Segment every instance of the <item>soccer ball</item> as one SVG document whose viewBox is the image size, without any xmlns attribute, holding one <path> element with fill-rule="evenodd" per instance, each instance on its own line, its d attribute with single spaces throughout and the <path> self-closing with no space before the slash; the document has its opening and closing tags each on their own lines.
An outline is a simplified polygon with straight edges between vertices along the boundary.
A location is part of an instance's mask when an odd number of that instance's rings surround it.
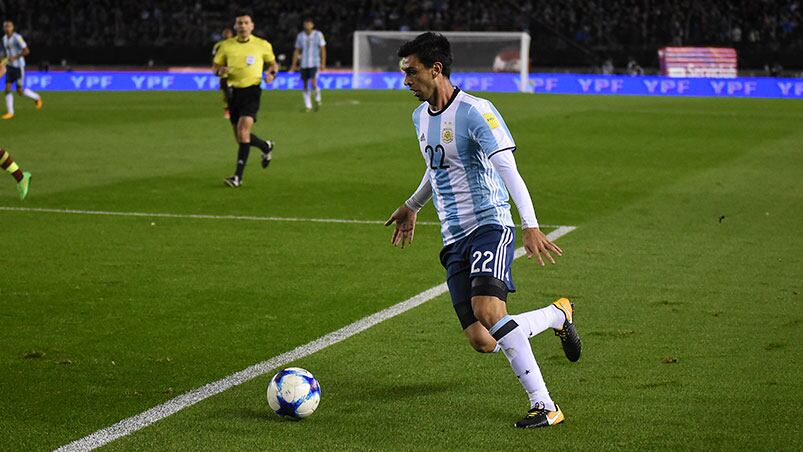
<svg viewBox="0 0 803 452">
<path fill-rule="evenodd" d="M 319 405 L 321 393 L 319 383 L 311 373 L 304 369 L 294 367 L 279 371 L 271 380 L 267 388 L 267 400 L 270 407 L 280 417 L 299 420 L 310 416 Z"/>
</svg>

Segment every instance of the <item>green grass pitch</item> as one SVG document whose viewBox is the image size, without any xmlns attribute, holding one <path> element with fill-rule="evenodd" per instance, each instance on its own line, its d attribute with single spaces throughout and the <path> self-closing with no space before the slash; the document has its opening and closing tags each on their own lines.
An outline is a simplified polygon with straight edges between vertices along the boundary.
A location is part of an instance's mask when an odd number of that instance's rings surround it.
<svg viewBox="0 0 803 452">
<path fill-rule="evenodd" d="M 566 413 L 566 423 L 545 431 L 517 431 L 511 426 L 527 409 L 525 396 L 502 355 L 477 355 L 466 343 L 446 295 L 295 363 L 317 375 L 324 391 L 318 412 L 304 422 L 286 422 L 269 411 L 263 395 L 270 374 L 226 391 L 107 446 L 111 450 L 343 450 L 488 450 L 801 449 L 803 311 L 801 307 L 803 198 L 803 101 L 679 98 L 597 97 L 490 94 L 518 142 L 517 161 L 544 224 L 579 226 L 558 242 L 566 254 L 556 265 L 543 268 L 522 258 L 512 267 L 519 290 L 509 301 L 510 312 L 529 311 L 564 295 L 574 300 L 585 353 L 577 364 L 564 360 L 557 338 L 548 333 L 533 339 L 533 347 L 553 396 Z M 43 450 L 58 447 L 196 388 L 314 339 L 443 282 L 438 227 L 419 225 L 413 247 L 401 251 L 389 245 L 390 230 L 379 225 L 82 215 L 0 209 L 0 450 Z M 19 101 L 17 118 L 0 124 L 0 144 L 34 175 L 29 200 L 19 202 L 10 176 L 0 174 L 0 206 L 130 212 L 382 220 L 418 185 L 423 168 L 410 118 L 416 103 L 408 92 L 326 92 L 321 112 L 302 114 L 300 93 L 266 92 L 255 133 L 277 141 L 273 165 L 263 172 L 254 150 L 242 189 L 225 189 L 222 178 L 232 173 L 236 147 L 216 93 L 45 93 L 43 112 Z M 419 218 L 435 221 L 431 204 Z"/>
</svg>

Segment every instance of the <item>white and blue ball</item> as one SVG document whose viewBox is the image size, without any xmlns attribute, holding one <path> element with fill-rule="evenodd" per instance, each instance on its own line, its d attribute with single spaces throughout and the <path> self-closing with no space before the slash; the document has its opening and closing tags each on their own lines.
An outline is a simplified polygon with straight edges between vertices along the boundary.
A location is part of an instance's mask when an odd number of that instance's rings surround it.
<svg viewBox="0 0 803 452">
<path fill-rule="evenodd" d="M 311 415 L 319 405 L 321 392 L 319 383 L 310 372 L 302 368 L 288 368 L 278 372 L 271 380 L 267 388 L 267 400 L 271 409 L 279 416 L 292 419 L 302 419 Z"/>
</svg>

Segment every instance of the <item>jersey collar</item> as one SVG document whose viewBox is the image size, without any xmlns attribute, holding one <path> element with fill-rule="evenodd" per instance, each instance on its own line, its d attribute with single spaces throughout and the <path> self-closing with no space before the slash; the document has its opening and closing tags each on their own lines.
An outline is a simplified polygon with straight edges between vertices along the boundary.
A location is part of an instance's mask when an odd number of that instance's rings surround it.
<svg viewBox="0 0 803 452">
<path fill-rule="evenodd" d="M 443 108 L 436 112 L 431 111 L 430 107 L 427 105 L 427 111 L 430 116 L 438 116 L 449 108 L 460 92 L 460 88 L 455 86 L 453 93 L 446 105 Z"/>
</svg>

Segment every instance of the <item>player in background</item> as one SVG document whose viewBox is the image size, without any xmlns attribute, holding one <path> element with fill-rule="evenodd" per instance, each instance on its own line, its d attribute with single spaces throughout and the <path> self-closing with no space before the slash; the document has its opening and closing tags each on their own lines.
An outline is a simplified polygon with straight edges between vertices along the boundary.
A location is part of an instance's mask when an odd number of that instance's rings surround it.
<svg viewBox="0 0 803 452">
<path fill-rule="evenodd" d="M 230 113 L 228 107 L 228 103 L 230 95 L 230 91 L 228 86 L 226 77 L 224 76 L 219 77 L 219 84 L 223 100 L 224 108 L 224 118 L 229 119 L 230 117 Z M 212 50 L 212 56 L 213 60 L 223 42 L 233 37 L 233 32 L 231 28 L 227 27 L 221 31 L 222 39 L 215 43 Z"/>
<path fill-rule="evenodd" d="M 12 85 L 16 83 L 16 90 L 19 95 L 31 98 L 35 103 L 37 110 L 42 110 L 43 103 L 40 95 L 30 89 L 24 87 L 25 57 L 29 55 L 30 51 L 21 35 L 14 32 L 14 25 L 12 21 L 6 20 L 3 24 L 4 32 L 3 41 L 3 45 L 7 62 L 7 68 L 5 84 L 5 96 L 7 111 L 1 118 L 4 119 L 11 119 L 15 116 L 14 104 L 14 100 L 12 92 Z"/>
<path fill-rule="evenodd" d="M 262 150 L 262 167 L 267 168 L 272 158 L 273 142 L 263 140 L 251 132 L 253 126 L 256 121 L 259 108 L 262 90 L 260 85 L 263 77 L 266 83 L 271 83 L 275 78 L 278 68 L 271 44 L 267 41 L 252 34 L 254 26 L 250 13 L 242 12 L 236 16 L 234 28 L 236 32 L 236 38 L 223 41 L 214 58 L 213 71 L 218 77 L 226 77 L 231 90 L 229 102 L 230 120 L 238 146 L 238 154 L 235 174 L 225 179 L 225 183 L 231 187 L 240 187 L 243 180 L 243 174 L 249 154 L 250 146 L 254 146 Z M 267 72 L 263 71 L 267 65 Z"/>
<path fill-rule="evenodd" d="M 310 84 L 315 97 L 314 111 L 317 111 L 321 104 L 321 93 L 317 83 L 317 75 L 319 71 L 324 71 L 326 67 L 326 42 L 322 32 L 314 28 L 314 21 L 310 18 L 306 18 L 303 23 L 304 30 L 298 33 L 296 40 L 294 54 L 289 72 L 295 72 L 300 65 L 300 73 L 303 83 L 303 97 L 306 111 L 314 110 L 311 98 Z"/>
<path fill-rule="evenodd" d="M 487 353 L 502 351 L 529 397 L 530 411 L 515 426 L 521 428 L 545 427 L 555 425 L 565 420 L 563 413 L 550 395 L 532 351 L 529 338 L 550 328 L 560 337 L 565 355 L 571 362 L 580 359 L 581 343 L 573 323 L 573 305 L 563 297 L 545 308 L 510 316 L 506 308 L 507 293 L 516 291 L 510 272 L 515 250 L 515 231 L 508 201 L 508 190 L 521 214 L 523 242 L 529 258 L 535 257 L 542 266 L 544 258 L 554 263 L 551 253 L 562 255 L 562 251 L 540 231 L 528 190 L 517 169 L 513 153 L 517 148 L 504 121 L 491 102 L 468 94 L 453 86 L 449 78 L 452 59 L 450 44 L 441 34 L 423 33 L 399 49 L 405 84 L 422 103 L 413 113 L 415 132 L 426 167 L 422 181 L 411 197 L 391 214 L 386 226 L 396 223 L 391 244 L 403 247 L 412 242 L 417 213 L 431 197 L 441 222 L 444 247 L 440 254 L 454 308 L 468 341 L 476 351 Z"/>
</svg>

